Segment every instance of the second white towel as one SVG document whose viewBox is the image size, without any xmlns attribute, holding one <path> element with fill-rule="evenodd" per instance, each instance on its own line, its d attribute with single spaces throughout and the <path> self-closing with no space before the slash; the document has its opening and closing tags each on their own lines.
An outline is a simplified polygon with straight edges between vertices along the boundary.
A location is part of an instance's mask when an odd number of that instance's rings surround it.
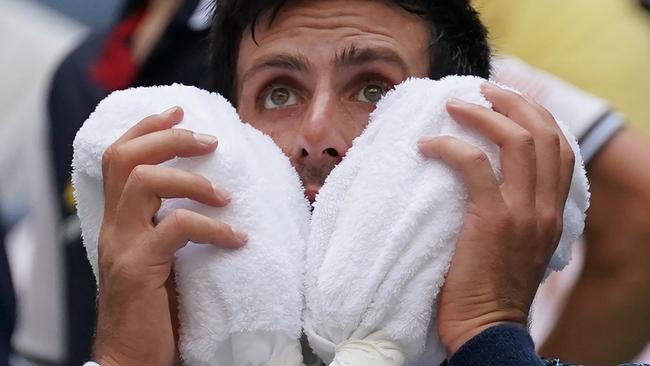
<svg viewBox="0 0 650 366">
<path fill-rule="evenodd" d="M 485 151 L 500 180 L 498 147 L 485 137 L 458 124 L 447 113 L 445 106 L 448 99 L 457 98 L 487 107 L 492 107 L 479 91 L 484 79 L 453 76 L 441 80 L 411 79 L 401 84 L 380 101 L 366 130 L 354 143 L 344 159 L 331 173 L 317 197 L 307 251 L 306 302 L 305 331 L 313 348 L 322 359 L 332 365 L 412 365 L 424 350 L 428 340 L 428 364 L 438 364 L 446 356 L 434 331 L 436 300 L 451 259 L 465 215 L 467 195 L 463 180 L 442 161 L 424 158 L 417 149 L 417 141 L 424 136 L 450 135 L 474 145 Z M 582 233 L 588 200 L 587 182 L 576 140 L 563 128 L 576 156 L 574 176 L 564 216 L 564 231 L 559 247 L 550 264 L 551 269 L 561 269 L 569 260 L 571 243 Z"/>
</svg>

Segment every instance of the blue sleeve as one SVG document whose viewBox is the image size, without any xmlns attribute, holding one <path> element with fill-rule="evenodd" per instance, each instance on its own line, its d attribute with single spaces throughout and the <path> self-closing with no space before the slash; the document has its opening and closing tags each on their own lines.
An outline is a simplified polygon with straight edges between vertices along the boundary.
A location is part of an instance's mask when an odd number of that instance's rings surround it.
<svg viewBox="0 0 650 366">
<path fill-rule="evenodd" d="M 512 324 L 502 324 L 487 329 L 471 339 L 467 342 L 449 359 L 448 366 L 472 366 L 477 365 L 486 366 L 535 365 L 544 366 L 545 363 L 536 353 L 532 339 L 526 330 L 520 326 Z"/>
</svg>

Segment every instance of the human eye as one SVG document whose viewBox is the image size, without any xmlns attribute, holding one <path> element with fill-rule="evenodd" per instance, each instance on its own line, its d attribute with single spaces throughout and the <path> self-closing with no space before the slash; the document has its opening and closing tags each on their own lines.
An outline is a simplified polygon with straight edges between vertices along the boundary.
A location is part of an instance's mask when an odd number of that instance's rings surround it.
<svg viewBox="0 0 650 366">
<path fill-rule="evenodd" d="M 382 97 L 387 93 L 388 87 L 384 83 L 376 82 L 372 82 L 365 85 L 358 93 L 355 100 L 371 104 L 377 104 Z"/>
<path fill-rule="evenodd" d="M 285 86 L 277 85 L 278 86 L 273 86 L 269 87 L 263 96 L 263 104 L 265 109 L 276 109 L 290 106 L 298 104 L 298 98 L 296 94 L 292 89 Z"/>
</svg>

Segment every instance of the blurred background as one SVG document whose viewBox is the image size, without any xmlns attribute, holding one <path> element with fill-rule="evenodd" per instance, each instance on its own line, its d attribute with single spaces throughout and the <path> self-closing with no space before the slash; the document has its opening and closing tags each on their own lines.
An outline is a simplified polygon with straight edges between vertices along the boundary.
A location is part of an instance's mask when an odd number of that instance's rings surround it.
<svg viewBox="0 0 650 366">
<path fill-rule="evenodd" d="M 210 20 L 209 1 L 189 0 L 0 0 L 0 119 L 0 322 L 0 365 L 79 365 L 90 358 L 95 313 L 95 281 L 83 248 L 69 180 L 73 136 L 98 102 L 112 91 L 129 87 L 168 84 L 176 82 L 208 88 L 207 36 Z M 492 32 L 496 52 L 515 56 L 536 67 L 556 75 L 607 101 L 625 117 L 626 124 L 642 137 L 650 132 L 650 8 L 647 1 L 627 0 L 518 1 L 477 0 L 476 4 Z M 582 269 L 581 253 L 564 276 L 547 284 L 548 301 L 536 311 L 533 333 L 540 343 L 547 336 L 565 297 Z M 650 361 L 650 355 L 637 345 L 621 361 L 636 359 Z M 639 320 L 649 330 L 650 309 Z M 641 240 L 650 247 L 650 236 Z M 640 281 L 650 283 L 650 275 Z"/>
</svg>

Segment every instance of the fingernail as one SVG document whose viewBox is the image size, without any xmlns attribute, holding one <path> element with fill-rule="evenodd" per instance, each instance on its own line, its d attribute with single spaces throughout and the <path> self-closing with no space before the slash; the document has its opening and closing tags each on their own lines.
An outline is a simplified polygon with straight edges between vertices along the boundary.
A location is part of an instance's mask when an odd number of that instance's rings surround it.
<svg viewBox="0 0 650 366">
<path fill-rule="evenodd" d="M 161 113 L 162 116 L 168 117 L 172 115 L 178 110 L 178 106 L 175 106 L 168 109 Z"/>
<path fill-rule="evenodd" d="M 438 158 L 439 156 L 436 151 L 431 148 L 430 144 L 435 141 L 436 137 L 422 137 L 418 142 L 418 148 L 421 154 L 426 157 L 431 158 Z"/>
<path fill-rule="evenodd" d="M 196 141 L 204 145 L 212 145 L 217 142 L 217 138 L 213 136 L 204 134 L 194 133 L 193 135 Z"/>
<path fill-rule="evenodd" d="M 231 200 L 231 196 L 226 192 L 218 188 L 213 185 L 212 187 L 214 194 L 217 198 L 217 199 L 226 203 L 229 203 Z"/>
<path fill-rule="evenodd" d="M 481 89 L 484 90 L 492 91 L 496 91 L 500 89 L 495 84 L 488 82 L 483 82 L 481 85 Z"/>
<path fill-rule="evenodd" d="M 457 98 L 451 98 L 447 100 L 447 104 L 449 105 L 460 106 L 466 106 L 471 104 Z"/>
<path fill-rule="evenodd" d="M 241 245 L 245 245 L 248 241 L 248 235 L 245 233 L 241 231 L 233 229 L 233 233 L 238 240 L 239 240 Z"/>
</svg>

